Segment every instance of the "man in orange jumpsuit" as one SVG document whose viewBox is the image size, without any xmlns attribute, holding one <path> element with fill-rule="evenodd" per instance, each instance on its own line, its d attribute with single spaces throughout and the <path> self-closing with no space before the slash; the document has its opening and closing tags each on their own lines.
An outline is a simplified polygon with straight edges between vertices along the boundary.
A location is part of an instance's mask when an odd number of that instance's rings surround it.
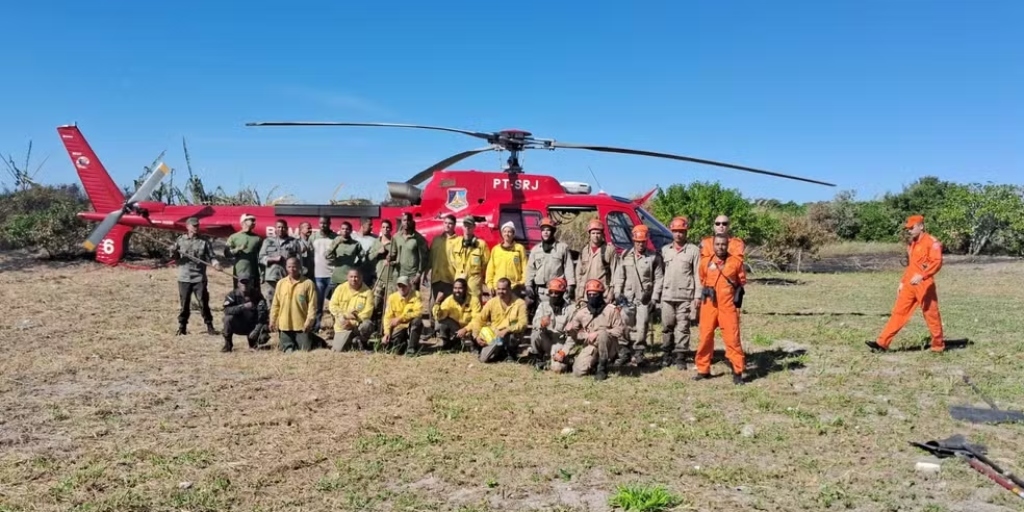
<svg viewBox="0 0 1024 512">
<path fill-rule="evenodd" d="M 729 217 L 724 215 L 718 215 L 714 221 L 714 235 L 706 237 L 699 243 L 700 257 L 711 257 L 715 255 L 715 250 L 713 244 L 714 237 L 725 234 L 728 238 L 728 252 L 729 256 L 738 258 L 740 263 L 740 272 L 745 282 L 746 276 L 745 269 L 743 265 L 745 258 L 745 244 L 744 240 L 731 234 L 730 221 Z"/>
<path fill-rule="evenodd" d="M 931 351 L 942 352 L 945 346 L 934 277 L 942 267 L 942 245 L 939 240 L 924 231 L 924 218 L 920 215 L 913 215 L 907 219 L 905 227 L 909 232 L 911 241 L 908 246 L 908 264 L 898 288 L 898 294 L 889 319 L 876 341 L 865 342 L 874 351 L 886 351 L 897 334 L 905 325 L 910 318 L 915 306 L 920 305 L 925 320 L 931 335 Z"/>
<path fill-rule="evenodd" d="M 715 332 L 717 327 L 721 329 L 727 359 L 731 366 L 734 385 L 743 384 L 743 372 L 745 368 L 745 357 L 740 340 L 739 317 L 739 310 L 734 303 L 735 288 L 746 284 L 745 274 L 742 273 L 742 260 L 729 252 L 730 237 L 722 232 L 713 236 L 713 246 L 714 254 L 701 258 L 699 271 L 702 288 L 699 322 L 699 342 L 695 358 L 697 373 L 694 380 L 710 379 L 710 369 L 715 343 Z"/>
</svg>

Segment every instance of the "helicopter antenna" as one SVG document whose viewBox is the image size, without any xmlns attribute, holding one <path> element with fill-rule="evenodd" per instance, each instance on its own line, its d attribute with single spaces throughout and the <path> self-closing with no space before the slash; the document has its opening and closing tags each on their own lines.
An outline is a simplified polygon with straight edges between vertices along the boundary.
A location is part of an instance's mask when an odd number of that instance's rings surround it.
<svg viewBox="0 0 1024 512">
<path fill-rule="evenodd" d="M 597 185 L 600 192 L 604 192 L 603 186 L 600 183 L 596 175 L 592 170 L 590 166 L 588 165 L 587 167 L 589 172 L 590 172 Z"/>
</svg>

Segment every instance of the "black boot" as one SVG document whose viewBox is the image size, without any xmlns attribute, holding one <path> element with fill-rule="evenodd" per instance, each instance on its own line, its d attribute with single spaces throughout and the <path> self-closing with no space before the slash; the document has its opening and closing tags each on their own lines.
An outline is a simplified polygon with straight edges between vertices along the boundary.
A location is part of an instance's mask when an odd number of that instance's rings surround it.
<svg viewBox="0 0 1024 512">
<path fill-rule="evenodd" d="M 644 348 L 639 348 L 633 353 L 631 361 L 638 367 L 643 366 L 646 362 L 644 356 L 644 352 L 645 352 Z"/>
<path fill-rule="evenodd" d="M 600 381 L 605 380 L 607 377 L 606 361 L 600 360 L 598 363 L 596 371 L 594 376 L 595 380 Z"/>
<path fill-rule="evenodd" d="M 734 373 L 732 376 L 733 383 L 736 385 L 743 385 L 744 381 L 742 373 Z"/>
<path fill-rule="evenodd" d="M 233 348 L 232 335 L 230 334 L 226 334 L 223 336 L 224 340 L 224 344 L 221 349 L 221 352 L 231 352 Z"/>
<path fill-rule="evenodd" d="M 684 353 L 676 353 L 673 360 L 673 364 L 680 370 L 686 370 L 687 366 Z"/>
<path fill-rule="evenodd" d="M 710 379 L 711 377 L 710 373 L 697 373 L 692 379 L 696 381 Z"/>
<path fill-rule="evenodd" d="M 187 333 L 187 329 L 185 324 L 181 324 L 175 334 L 177 336 L 182 335 L 186 335 Z"/>
<path fill-rule="evenodd" d="M 206 324 L 207 332 L 208 335 L 216 335 L 218 334 L 215 329 L 211 322 L 207 322 Z"/>
<path fill-rule="evenodd" d="M 629 362 L 632 355 L 632 351 L 629 347 L 621 344 L 618 348 L 618 355 L 612 365 L 618 367 L 625 366 Z"/>
</svg>

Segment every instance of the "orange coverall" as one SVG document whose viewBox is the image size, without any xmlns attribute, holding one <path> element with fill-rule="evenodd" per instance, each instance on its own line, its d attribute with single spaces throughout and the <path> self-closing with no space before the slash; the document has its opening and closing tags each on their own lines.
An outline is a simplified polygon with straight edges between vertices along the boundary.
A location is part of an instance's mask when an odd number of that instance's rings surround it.
<svg viewBox="0 0 1024 512">
<path fill-rule="evenodd" d="M 877 339 L 878 345 L 887 349 L 898 332 L 905 326 L 916 306 L 920 305 L 926 323 L 931 334 L 931 351 L 944 351 L 943 331 L 934 279 L 935 274 L 942 268 L 942 243 L 928 233 L 922 232 L 917 239 L 908 246 L 908 264 L 901 281 L 901 287 L 891 312 L 890 318 Z M 919 274 L 924 278 L 916 286 L 909 283 L 915 274 Z"/>
<path fill-rule="evenodd" d="M 730 235 L 727 250 L 729 257 L 733 257 L 738 258 L 740 263 L 739 270 L 740 274 L 745 283 L 746 277 L 745 269 L 742 264 L 745 260 L 745 243 L 741 238 Z M 699 243 L 700 255 L 701 258 L 708 257 L 714 257 L 714 236 L 710 236 L 705 238 Z"/>
<path fill-rule="evenodd" d="M 717 300 L 717 304 L 708 297 L 703 299 L 700 307 L 699 328 L 699 340 L 695 360 L 698 373 L 709 374 L 714 348 L 715 330 L 720 327 L 725 348 L 726 356 L 732 365 L 734 374 L 742 374 L 745 367 L 745 357 L 740 340 L 739 312 L 733 303 L 734 292 L 732 282 L 739 286 L 746 285 L 746 278 L 742 270 L 742 262 L 738 257 L 728 256 L 724 262 L 714 255 L 702 256 L 699 270 L 702 286 L 706 288 L 714 288 Z"/>
</svg>

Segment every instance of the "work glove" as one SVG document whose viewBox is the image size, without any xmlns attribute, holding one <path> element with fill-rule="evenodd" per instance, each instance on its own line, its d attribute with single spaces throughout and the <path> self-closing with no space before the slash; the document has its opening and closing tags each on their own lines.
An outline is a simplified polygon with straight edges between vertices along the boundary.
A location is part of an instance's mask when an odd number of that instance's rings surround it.
<svg viewBox="0 0 1024 512">
<path fill-rule="evenodd" d="M 540 319 L 540 327 L 544 329 L 546 329 L 550 326 L 551 319 L 550 315 L 546 315 Z"/>
<path fill-rule="evenodd" d="M 576 295 L 576 285 L 569 285 L 567 288 L 567 295 L 570 299 L 575 297 Z"/>
</svg>

